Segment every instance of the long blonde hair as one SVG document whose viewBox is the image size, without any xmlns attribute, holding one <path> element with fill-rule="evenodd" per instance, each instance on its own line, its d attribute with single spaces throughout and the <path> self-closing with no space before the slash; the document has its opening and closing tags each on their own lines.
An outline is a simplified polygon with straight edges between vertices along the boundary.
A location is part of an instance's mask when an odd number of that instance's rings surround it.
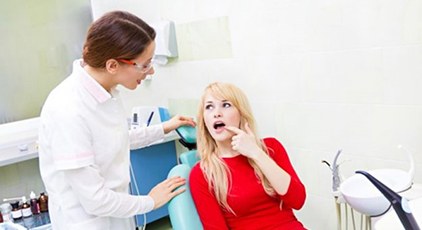
<svg viewBox="0 0 422 230">
<path fill-rule="evenodd" d="M 210 134 L 205 124 L 204 117 L 205 97 L 210 94 L 214 97 L 230 101 L 238 110 L 240 114 L 240 129 L 245 130 L 245 124 L 247 123 L 254 134 L 256 143 L 268 154 L 266 146 L 259 138 L 257 134 L 255 122 L 250 105 L 246 96 L 239 88 L 229 83 L 216 82 L 207 86 L 205 89 L 200 102 L 197 120 L 197 147 L 200 158 L 200 166 L 207 180 L 210 191 L 213 192 L 220 206 L 224 207 L 226 210 L 235 214 L 227 202 L 227 197 L 231 184 L 231 176 L 227 166 L 223 160 L 219 157 L 217 144 Z M 267 179 L 253 160 L 248 159 L 249 163 L 254 169 L 257 178 L 261 183 L 266 193 L 271 196 L 275 196 L 275 191 Z"/>
</svg>

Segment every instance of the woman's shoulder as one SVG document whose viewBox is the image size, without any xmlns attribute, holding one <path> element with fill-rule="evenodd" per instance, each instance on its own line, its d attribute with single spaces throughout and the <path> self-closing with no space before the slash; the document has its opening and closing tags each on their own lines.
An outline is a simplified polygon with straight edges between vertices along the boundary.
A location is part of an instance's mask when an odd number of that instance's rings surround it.
<svg viewBox="0 0 422 230">
<path fill-rule="evenodd" d="M 197 162 L 192 168 L 190 172 L 190 176 L 189 174 L 190 180 L 194 179 L 195 180 L 199 180 L 197 179 L 203 178 L 203 173 L 199 162 Z"/>
<path fill-rule="evenodd" d="M 270 155 L 270 156 L 274 157 L 276 155 L 286 155 L 287 153 L 284 147 L 281 143 L 280 141 L 273 137 L 267 137 L 262 139 Z"/>
<path fill-rule="evenodd" d="M 267 147 L 274 146 L 282 146 L 282 144 L 274 137 L 266 137 L 262 139 L 265 144 Z"/>
<path fill-rule="evenodd" d="M 200 167 L 200 162 L 198 162 L 192 166 L 191 173 L 193 172 L 198 173 L 196 172 L 202 171 Z"/>
<path fill-rule="evenodd" d="M 192 168 L 189 175 L 189 184 L 190 188 L 195 190 L 203 188 L 208 188 L 208 185 L 202 170 L 199 163 L 196 163 Z"/>
</svg>

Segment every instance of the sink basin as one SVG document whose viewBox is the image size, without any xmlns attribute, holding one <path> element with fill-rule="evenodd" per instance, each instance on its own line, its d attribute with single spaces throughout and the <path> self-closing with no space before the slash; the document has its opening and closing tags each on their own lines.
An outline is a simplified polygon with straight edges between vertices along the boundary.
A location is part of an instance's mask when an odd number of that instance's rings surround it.
<svg viewBox="0 0 422 230">
<path fill-rule="evenodd" d="M 383 214 L 390 208 L 390 203 L 378 189 L 364 176 L 360 174 L 355 174 L 344 181 L 340 186 L 340 191 L 343 197 L 352 208 L 361 213 L 370 216 L 378 216 Z M 411 187 L 413 178 L 411 174 L 405 171 L 396 169 L 375 169 L 367 172 L 369 173 L 389 188 L 398 193 L 406 190 Z"/>
</svg>

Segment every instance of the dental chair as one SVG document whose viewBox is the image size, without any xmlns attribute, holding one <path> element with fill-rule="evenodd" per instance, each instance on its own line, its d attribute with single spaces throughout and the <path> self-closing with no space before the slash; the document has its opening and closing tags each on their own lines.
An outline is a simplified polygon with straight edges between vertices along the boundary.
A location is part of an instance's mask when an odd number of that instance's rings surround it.
<svg viewBox="0 0 422 230">
<path fill-rule="evenodd" d="M 176 189 L 186 188 L 186 191 L 178 195 L 171 200 L 168 205 L 168 210 L 172 228 L 175 230 L 201 230 L 203 227 L 198 215 L 194 202 L 193 202 L 189 187 L 189 174 L 191 169 L 199 159 L 196 149 L 196 129 L 192 127 L 185 126 L 175 129 L 181 138 L 179 142 L 190 150 L 179 155 L 179 158 L 181 163 L 173 167 L 168 174 L 168 177 L 179 176 L 186 179 L 186 184 Z"/>
</svg>

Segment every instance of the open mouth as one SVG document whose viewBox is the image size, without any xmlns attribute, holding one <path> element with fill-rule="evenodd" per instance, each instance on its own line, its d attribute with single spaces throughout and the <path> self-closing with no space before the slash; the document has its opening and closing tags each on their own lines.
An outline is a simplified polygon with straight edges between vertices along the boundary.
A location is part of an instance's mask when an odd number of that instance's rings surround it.
<svg viewBox="0 0 422 230">
<path fill-rule="evenodd" d="M 215 130 L 216 129 L 217 130 L 222 128 L 226 126 L 225 125 L 223 122 L 219 121 L 218 121 L 216 122 L 215 122 L 213 126 Z"/>
</svg>

